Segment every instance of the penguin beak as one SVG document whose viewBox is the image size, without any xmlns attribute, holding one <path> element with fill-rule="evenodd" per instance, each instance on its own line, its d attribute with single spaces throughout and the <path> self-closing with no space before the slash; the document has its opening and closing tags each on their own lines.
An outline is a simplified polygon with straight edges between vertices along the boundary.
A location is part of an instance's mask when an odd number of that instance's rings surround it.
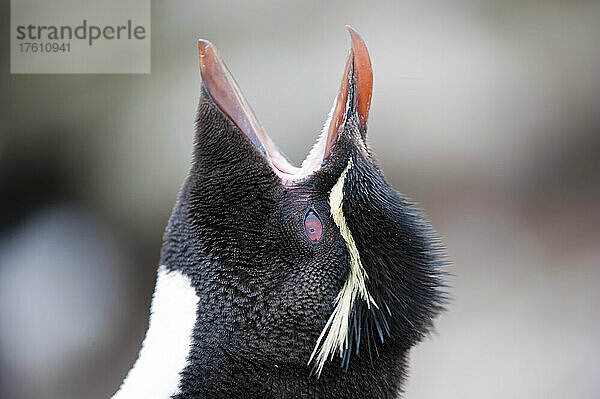
<svg viewBox="0 0 600 399">
<path fill-rule="evenodd" d="M 366 135 L 368 115 L 371 101 L 373 78 L 370 58 L 364 41 L 352 27 L 346 26 L 351 38 L 352 43 L 339 92 L 336 98 L 330 117 L 318 142 L 300 168 L 294 167 L 280 152 L 262 127 L 231 74 L 214 46 L 208 40 L 200 39 L 198 43 L 200 58 L 200 69 L 204 91 L 219 109 L 227 116 L 267 159 L 276 173 L 285 181 L 301 179 L 318 170 L 331 156 L 340 133 L 345 123 L 352 118 L 356 119 L 362 138 Z"/>
<path fill-rule="evenodd" d="M 351 35 L 352 44 L 342 80 L 339 92 L 335 102 L 328 128 L 328 132 L 325 150 L 323 158 L 324 162 L 328 159 L 332 152 L 338 137 L 339 133 L 345 122 L 354 116 L 357 120 L 359 130 L 363 139 L 366 137 L 368 115 L 371 103 L 373 82 L 373 75 L 371 62 L 365 42 L 359 34 L 351 27 L 347 25 L 346 28 Z"/>
<path fill-rule="evenodd" d="M 268 157 L 277 156 L 278 151 L 274 151 L 274 146 L 256 117 L 253 111 L 245 99 L 239 87 L 212 43 L 201 38 L 198 43 L 200 59 L 200 69 L 203 87 L 205 91 L 222 112 L 240 129 L 261 152 Z"/>
</svg>

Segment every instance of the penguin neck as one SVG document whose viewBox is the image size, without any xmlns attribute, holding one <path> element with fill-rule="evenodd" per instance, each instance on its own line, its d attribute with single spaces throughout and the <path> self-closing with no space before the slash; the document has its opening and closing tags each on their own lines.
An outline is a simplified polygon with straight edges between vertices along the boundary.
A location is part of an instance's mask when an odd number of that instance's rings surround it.
<svg viewBox="0 0 600 399">
<path fill-rule="evenodd" d="M 195 323 L 198 298 L 189 278 L 178 270 L 169 270 L 164 266 L 159 266 L 157 280 L 152 302 L 149 326 L 137 360 L 120 387 L 112 399 L 154 398 L 159 399 L 171 397 L 179 392 L 180 376 L 181 371 L 186 367 L 188 354 L 192 343 L 192 335 Z"/>
</svg>

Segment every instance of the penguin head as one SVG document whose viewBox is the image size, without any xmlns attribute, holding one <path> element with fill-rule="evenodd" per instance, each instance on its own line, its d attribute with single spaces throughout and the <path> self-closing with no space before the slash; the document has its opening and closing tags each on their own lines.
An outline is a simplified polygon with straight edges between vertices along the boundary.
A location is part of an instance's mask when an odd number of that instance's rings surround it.
<svg viewBox="0 0 600 399">
<path fill-rule="evenodd" d="M 304 367 L 319 377 L 333 359 L 346 370 L 362 357 L 375 358 L 387 349 L 406 350 L 424 337 L 442 306 L 440 267 L 443 263 L 443 253 L 427 220 L 414 206 L 387 183 L 367 143 L 367 124 L 373 82 L 371 63 L 365 44 L 358 34 L 349 27 L 352 44 L 339 92 L 322 133 L 300 168 L 292 166 L 267 136 L 213 45 L 205 40 L 199 40 L 202 86 L 197 116 L 192 166 L 166 231 L 161 263 L 171 269 L 178 269 L 189 276 L 199 298 L 198 315 L 194 336 L 200 346 L 207 342 L 203 356 L 211 356 L 212 351 L 230 351 L 240 358 L 253 358 L 253 362 Z"/>
</svg>

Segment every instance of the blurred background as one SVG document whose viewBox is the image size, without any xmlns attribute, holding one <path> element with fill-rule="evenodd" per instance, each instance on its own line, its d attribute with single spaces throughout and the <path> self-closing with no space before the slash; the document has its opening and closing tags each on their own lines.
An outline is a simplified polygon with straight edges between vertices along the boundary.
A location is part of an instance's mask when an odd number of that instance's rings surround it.
<svg viewBox="0 0 600 399">
<path fill-rule="evenodd" d="M 343 25 L 352 24 L 366 39 L 374 66 L 374 93 L 369 125 L 370 142 L 393 186 L 423 206 L 449 250 L 453 304 L 437 321 L 437 332 L 412 352 L 407 398 L 600 398 L 600 158 L 600 1 L 425 1 L 421 2 L 277 1 L 152 1 L 152 73 L 148 75 L 9 75 L 9 1 L 0 4 L 3 48 L 0 81 L 0 398 L 13 399 L 102 399 L 112 395 L 135 359 L 145 331 L 163 230 L 189 165 L 195 112 L 200 86 L 196 40 L 203 36 L 216 45 L 269 134 L 296 165 L 300 163 L 317 137 L 338 88 L 350 42 Z"/>
</svg>

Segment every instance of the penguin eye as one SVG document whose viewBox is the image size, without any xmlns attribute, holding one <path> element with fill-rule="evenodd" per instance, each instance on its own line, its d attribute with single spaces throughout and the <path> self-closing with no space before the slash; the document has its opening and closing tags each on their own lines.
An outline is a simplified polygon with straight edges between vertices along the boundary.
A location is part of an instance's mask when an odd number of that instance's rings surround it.
<svg viewBox="0 0 600 399">
<path fill-rule="evenodd" d="M 310 209 L 306 214 L 304 220 L 305 231 L 308 238 L 314 243 L 318 243 L 321 239 L 323 231 L 323 226 L 321 220 L 317 214 L 314 210 Z"/>
</svg>

